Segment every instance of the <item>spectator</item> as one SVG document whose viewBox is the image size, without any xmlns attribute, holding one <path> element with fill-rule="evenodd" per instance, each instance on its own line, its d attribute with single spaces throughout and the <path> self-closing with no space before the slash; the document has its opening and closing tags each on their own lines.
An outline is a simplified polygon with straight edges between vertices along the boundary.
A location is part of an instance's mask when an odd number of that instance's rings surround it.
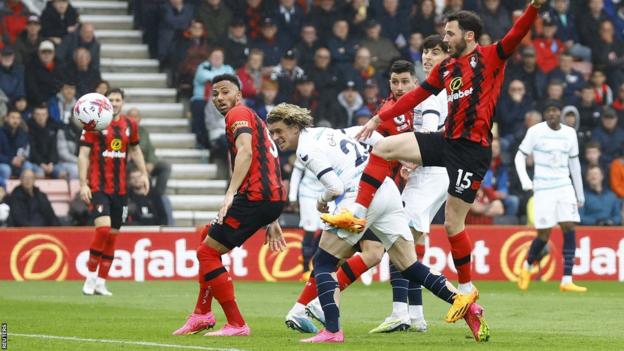
<svg viewBox="0 0 624 351">
<path fill-rule="evenodd" d="M 9 101 L 9 100 L 5 93 L 0 89 L 0 116 L 5 116 L 7 112 L 8 109 L 7 104 Z"/>
<path fill-rule="evenodd" d="M 34 15 L 29 16 L 25 30 L 19 35 L 15 43 L 16 62 L 23 64 L 27 67 L 31 59 L 35 58 L 39 46 L 42 40 L 41 31 L 41 24 L 38 16 Z"/>
<path fill-rule="evenodd" d="M 23 122 L 24 121 L 26 121 L 30 119 L 32 115 L 32 111 L 28 104 L 26 97 L 21 97 L 19 98 L 13 102 L 13 107 L 21 114 Z"/>
<path fill-rule="evenodd" d="M 261 87 L 261 91 L 259 95 L 257 95 L 255 99 L 247 101 L 249 106 L 257 113 L 260 118 L 264 120 L 268 114 L 277 104 L 277 100 L 279 88 L 279 83 L 274 80 L 263 80 Z"/>
<path fill-rule="evenodd" d="M 341 18 L 345 19 L 350 25 L 350 35 L 358 38 L 363 37 L 364 33 L 364 26 L 371 14 L 374 10 L 369 11 L 368 5 L 366 0 L 352 0 L 344 5 L 341 11 L 342 14 Z"/>
<path fill-rule="evenodd" d="M 207 133 L 204 121 L 205 118 L 204 111 L 206 103 L 206 97 L 211 95 L 211 80 L 218 75 L 227 73 L 231 75 L 235 73 L 232 67 L 224 64 L 224 58 L 223 49 L 215 48 L 210 54 L 207 60 L 200 64 L 197 68 L 193 82 L 193 95 L 191 99 L 191 107 L 192 119 L 191 126 L 192 130 L 196 135 L 196 140 L 198 144 L 208 147 Z"/>
<path fill-rule="evenodd" d="M 10 208 L 8 202 L 9 198 L 8 194 L 6 190 L 6 185 L 2 184 L 0 184 L 0 227 L 6 227 L 7 225 L 8 220 L 10 212 Z"/>
<path fill-rule="evenodd" d="M 555 0 L 552 8 L 548 14 L 550 20 L 556 24 L 557 28 L 555 38 L 559 39 L 563 43 L 569 51 L 571 56 L 578 57 L 585 61 L 591 61 L 591 49 L 586 46 L 582 46 L 579 42 L 579 36 L 576 25 L 577 21 L 576 17 L 569 12 L 569 0 Z"/>
<path fill-rule="evenodd" d="M 347 81 L 342 92 L 337 96 L 338 103 L 341 108 L 341 113 L 333 116 L 321 116 L 325 119 L 328 119 L 332 126 L 334 128 L 338 129 L 353 126 L 355 122 L 354 113 L 363 106 L 363 100 L 356 87 L 355 81 Z"/>
<path fill-rule="evenodd" d="M 193 85 L 193 81 L 198 65 L 203 62 L 210 52 L 210 46 L 206 38 L 202 22 L 192 21 L 188 30 L 183 33 L 176 43 L 176 48 L 172 56 L 172 66 L 175 70 L 174 78 L 176 86 L 182 96 L 189 97 L 192 93 Z"/>
<path fill-rule="evenodd" d="M 531 101 L 526 94 L 524 83 L 520 80 L 514 79 L 509 84 L 506 94 L 502 95 L 496 109 L 496 118 L 498 125 L 499 135 L 501 139 L 501 145 L 504 151 L 515 151 L 509 149 L 511 142 L 516 131 L 521 130 L 525 121 L 525 116 L 531 107 Z"/>
<path fill-rule="evenodd" d="M 252 47 L 262 50 L 264 54 L 264 65 L 271 68 L 279 63 L 282 54 L 286 49 L 284 43 L 280 41 L 277 35 L 277 27 L 274 20 L 267 16 L 262 22 L 261 31 L 261 35 L 256 39 L 252 45 Z"/>
<path fill-rule="evenodd" d="M 368 48 L 371 56 L 371 64 L 376 72 L 385 72 L 393 60 L 401 55 L 394 45 L 388 38 L 380 36 L 381 30 L 381 26 L 376 20 L 369 20 L 366 25 L 366 37 L 361 42 L 362 47 Z"/>
<path fill-rule="evenodd" d="M 494 218 L 504 215 L 505 211 L 502 201 L 488 197 L 481 187 L 478 191 L 475 200 L 470 207 L 466 220 L 466 224 L 494 224 Z"/>
<path fill-rule="evenodd" d="M 78 31 L 69 34 L 63 38 L 63 42 L 58 47 L 56 51 L 56 58 L 63 63 L 68 63 L 72 61 L 75 50 L 80 47 L 86 48 L 90 52 L 92 59 L 92 66 L 99 71 L 100 67 L 100 44 L 96 39 L 94 33 L 95 29 L 93 23 L 81 23 Z"/>
<path fill-rule="evenodd" d="M 110 91 L 110 84 L 109 82 L 105 80 L 100 80 L 96 85 L 94 92 L 98 93 L 102 95 L 107 96 Z"/>
<path fill-rule="evenodd" d="M 200 0 L 196 10 L 196 19 L 202 22 L 207 33 L 207 36 L 210 41 L 215 41 L 219 38 L 225 35 L 228 25 L 232 19 L 232 13 L 222 0 Z"/>
<path fill-rule="evenodd" d="M 590 83 L 593 88 L 595 99 L 596 104 L 602 106 L 610 106 L 613 102 L 613 92 L 610 87 L 606 83 L 606 77 L 603 71 L 599 69 L 594 69 L 591 75 L 590 79 Z"/>
<path fill-rule="evenodd" d="M 600 21 L 599 37 L 594 40 L 594 44 L 592 48 L 592 61 L 595 68 L 604 70 L 608 77 L 609 85 L 616 86 L 624 81 L 624 43 L 615 37 L 613 25 L 609 20 Z"/>
<path fill-rule="evenodd" d="M 409 35 L 410 23 L 409 12 L 403 11 L 399 8 L 399 0 L 383 0 L 383 8 L 376 17 L 381 26 L 381 36 L 386 38 L 399 47 L 403 47 L 406 45 Z"/>
<path fill-rule="evenodd" d="M 435 9 L 435 5 L 433 0 L 425 0 L 420 2 L 420 6 L 413 20 L 411 29 L 413 34 L 418 32 L 423 38 L 437 33 L 435 27 L 436 18 Z"/>
<path fill-rule="evenodd" d="M 331 65 L 331 55 L 329 49 L 322 47 L 315 52 L 314 59 L 314 65 L 310 69 L 306 70 L 306 74 L 313 79 L 316 89 L 319 93 L 319 97 L 321 101 L 333 101 L 338 92 L 339 81 L 335 70 Z"/>
<path fill-rule="evenodd" d="M 64 79 L 72 79 L 77 82 L 76 91 L 77 96 L 81 96 L 88 93 L 93 92 L 97 84 L 102 80 L 101 75 L 99 70 L 93 67 L 91 55 L 89 50 L 80 46 L 74 51 L 73 62 L 67 65 L 64 70 Z"/>
<path fill-rule="evenodd" d="M 522 58 L 521 62 L 513 67 L 511 67 L 508 76 L 508 81 L 515 79 L 521 80 L 524 82 L 526 91 L 530 99 L 534 101 L 541 100 L 544 94 L 544 89 L 546 86 L 546 76 L 537 65 L 535 48 L 531 46 L 523 48 L 522 53 Z"/>
<path fill-rule="evenodd" d="M 423 35 L 417 32 L 415 32 L 410 35 L 408 45 L 402 49 L 402 58 L 406 60 L 414 63 L 415 69 L 415 73 L 418 81 L 424 81 L 426 77 L 422 67 L 422 57 Z"/>
<path fill-rule="evenodd" d="M 294 50 L 297 56 L 297 59 L 301 67 L 307 72 L 314 64 L 314 56 L 316 51 L 320 48 L 320 44 L 317 36 L 315 27 L 311 24 L 303 24 L 300 35 L 300 41 L 295 45 Z"/>
<path fill-rule="evenodd" d="M 47 3 L 41 15 L 42 33 L 41 33 L 43 37 L 49 39 L 57 45 L 61 43 L 64 36 L 75 31 L 77 27 L 79 14 L 74 7 L 70 4 L 68 0 L 52 0 Z"/>
<path fill-rule="evenodd" d="M 559 63 L 558 67 L 551 71 L 548 77 L 550 80 L 557 79 L 565 83 L 564 92 L 564 99 L 567 101 L 571 101 L 576 98 L 583 86 L 586 82 L 581 72 L 573 69 L 573 57 L 569 52 L 565 51 L 559 56 Z"/>
<path fill-rule="evenodd" d="M 33 114 L 33 118 L 27 122 L 30 136 L 30 161 L 33 165 L 33 170 L 38 178 L 50 177 L 53 178 L 66 178 L 67 172 L 58 164 L 59 160 L 57 145 L 57 135 L 58 127 L 54 122 L 49 119 L 48 110 L 46 104 L 41 104 L 34 107 Z"/>
<path fill-rule="evenodd" d="M 561 122 L 566 125 L 570 127 L 575 129 L 576 133 L 577 133 L 578 143 L 581 147 L 589 140 L 589 136 L 579 130 L 580 126 L 580 116 L 578 110 L 575 106 L 571 105 L 566 105 L 562 110 L 561 116 L 562 120 Z"/>
<path fill-rule="evenodd" d="M 205 126 L 208 131 L 208 137 L 210 152 L 209 162 L 217 165 L 217 179 L 227 179 L 229 175 L 229 170 L 231 169 L 228 164 L 228 149 L 225 130 L 225 118 L 217 109 L 211 99 L 206 105 L 204 113 L 205 115 Z"/>
<path fill-rule="evenodd" d="M 23 169 L 32 169 L 32 164 L 28 161 L 29 145 L 29 136 L 22 122 L 21 114 L 16 109 L 10 109 L 5 117 L 4 125 L 0 131 L 0 164 L 6 164 L 10 165 L 10 171 L 9 175 L 17 176 L 21 173 Z M 4 178 L 8 178 L 5 166 L 2 172 Z"/>
<path fill-rule="evenodd" d="M 592 47 L 592 53 L 594 49 L 593 45 L 599 36 L 599 31 L 600 23 L 605 20 L 608 20 L 608 16 L 603 12 L 603 0 L 588 0 L 587 2 L 589 11 L 578 17 L 577 28 L 579 32 L 579 39 L 581 44 L 588 47 Z"/>
<path fill-rule="evenodd" d="M 617 111 L 619 120 L 619 124 L 620 126 L 624 126 L 624 83 L 623 83 L 619 86 L 617 96 L 611 107 L 613 108 Z"/>
<path fill-rule="evenodd" d="M 322 43 L 329 43 L 328 40 L 332 35 L 333 27 L 337 21 L 339 21 L 342 17 L 338 10 L 334 0 L 321 0 L 317 5 L 313 6 L 309 13 L 308 18 L 314 25 L 317 30 L 319 38 Z M 347 28 L 347 34 L 348 32 L 348 26 Z"/>
<path fill-rule="evenodd" d="M 285 49 L 292 48 L 297 41 L 298 36 L 301 31 L 305 14 L 303 8 L 293 0 L 279 0 L 279 4 L 276 10 L 277 16 L 276 20 L 279 31 L 284 38 Z"/>
<path fill-rule="evenodd" d="M 379 87 L 375 81 L 371 79 L 366 81 L 365 86 L 363 93 L 363 101 L 364 105 L 368 110 L 369 112 L 374 111 L 378 111 L 378 109 L 381 105 L 383 103 L 383 99 L 380 93 Z"/>
<path fill-rule="evenodd" d="M 536 51 L 536 60 L 537 64 L 544 73 L 548 74 L 558 66 L 560 54 L 565 51 L 565 45 L 558 39 L 555 36 L 557 29 L 555 22 L 547 18 L 543 22 L 543 36 L 540 38 L 533 39 L 533 45 Z"/>
<path fill-rule="evenodd" d="M 365 106 L 363 106 L 354 113 L 354 125 L 357 126 L 363 126 L 369 121 L 372 116 L 371 110 L 369 109 Z"/>
<path fill-rule="evenodd" d="M 38 227 L 59 226 L 60 222 L 56 215 L 46 194 L 41 192 L 39 188 L 35 186 L 35 175 L 32 170 L 27 169 L 22 172 L 20 179 L 20 185 L 15 188 L 10 195 L 9 200 L 10 211 L 9 220 L 9 226 L 22 227 Z"/>
<path fill-rule="evenodd" d="M 598 124 L 599 118 L 600 120 L 601 108 L 596 103 L 593 88 L 591 85 L 587 84 L 582 87 L 579 101 L 575 105 L 579 111 L 580 117 L 580 131 L 585 132 L 593 130 Z"/>
<path fill-rule="evenodd" d="M 610 168 L 609 180 L 610 186 L 612 190 L 620 199 L 624 199 L 624 150 L 620 150 L 619 156 L 611 163 Z"/>
<path fill-rule="evenodd" d="M 240 1 L 245 4 L 235 12 L 237 17 L 240 17 L 244 19 L 243 21 L 247 26 L 247 34 L 250 40 L 255 40 L 260 37 L 261 29 L 262 22 L 266 15 L 265 14 L 268 10 L 267 6 L 267 2 L 263 2 L 262 0 L 248 0 L 244 1 Z"/>
<path fill-rule="evenodd" d="M 603 185 L 604 176 L 601 167 L 593 166 L 588 169 L 586 176 L 586 180 L 589 187 L 585 191 L 585 205 L 580 209 L 581 225 L 591 225 L 618 226 L 622 224 L 622 219 L 621 215 L 622 203 L 613 192 Z"/>
<path fill-rule="evenodd" d="M 32 60 L 29 67 L 27 67 L 26 83 L 26 87 L 29 104 L 36 105 L 46 102 L 57 93 L 63 74 L 61 66 L 55 61 L 54 54 L 55 49 L 54 45 L 51 41 L 45 40 L 39 45 L 38 54 L 38 58 Z"/>
<path fill-rule="evenodd" d="M 76 84 L 73 80 L 69 80 L 64 81 L 59 92 L 48 101 L 49 118 L 56 124 L 69 124 L 73 112 L 73 108 L 77 100 L 76 93 Z"/>
<path fill-rule="evenodd" d="M 79 179 L 78 168 L 78 153 L 82 131 L 82 127 L 76 118 L 69 118 L 66 123 L 60 124 L 57 134 L 57 148 L 59 163 L 58 162 L 59 167 L 65 171 L 69 179 Z"/>
<path fill-rule="evenodd" d="M 311 111 L 311 115 L 315 118 L 315 120 L 319 118 L 319 94 L 315 90 L 314 81 L 310 76 L 304 75 L 297 79 L 295 93 L 289 101 L 301 107 L 309 109 Z"/>
<path fill-rule="evenodd" d="M 357 50 L 355 58 L 352 66 L 346 67 L 341 71 L 342 73 L 341 79 L 344 84 L 349 81 L 354 82 L 355 88 L 359 91 L 363 91 L 367 80 L 372 80 L 379 84 L 384 81 L 380 73 L 376 71 L 374 67 L 371 64 L 371 53 L 366 47 L 362 47 Z M 381 95 L 386 95 L 384 90 Z"/>
<path fill-rule="evenodd" d="M 507 149 L 502 148 L 503 152 L 515 152 L 518 148 L 522 140 L 525 136 L 528 129 L 532 126 L 538 123 L 542 122 L 542 115 L 539 111 L 535 110 L 531 110 L 526 112 L 524 116 L 524 124 L 515 130 L 512 135 L 508 135 L 505 139 L 505 144 L 501 139 L 501 148 L 504 144 L 508 145 Z M 520 189 L 520 193 L 525 192 Z M 515 194 L 519 192 L 511 192 Z"/>
<path fill-rule="evenodd" d="M 144 185 L 142 181 L 142 173 L 136 168 L 129 171 L 128 178 L 128 212 L 127 225 L 168 225 L 168 217 L 161 196 L 156 189 L 152 188 L 146 194 Z"/>
<path fill-rule="evenodd" d="M 165 4 L 168 0 L 152 0 L 148 1 L 140 0 L 134 2 L 135 4 L 140 3 L 142 8 L 142 19 L 140 19 L 138 26 L 143 29 L 144 34 L 143 36 L 144 40 L 148 46 L 149 55 L 152 59 L 158 56 L 158 42 L 159 22 L 160 6 Z"/>
<path fill-rule="evenodd" d="M 156 156 L 155 149 L 151 141 L 148 130 L 140 124 L 142 118 L 138 109 L 136 108 L 132 108 L 127 111 L 127 116 L 135 120 L 138 126 L 139 141 L 139 145 L 144 156 L 146 168 L 153 182 L 152 186 L 157 193 L 163 195 L 166 193 L 167 185 L 171 172 L 171 166 L 168 162 L 161 160 Z"/>
<path fill-rule="evenodd" d="M 484 0 L 484 9 L 479 13 L 484 25 L 484 32 L 488 32 L 494 41 L 502 39 L 504 35 L 508 32 L 512 24 L 510 14 L 504 6 L 501 6 L 500 0 Z"/>
<path fill-rule="evenodd" d="M 341 70 L 351 66 L 356 53 L 356 51 L 359 46 L 356 41 L 349 37 L 349 23 L 345 20 L 337 20 L 332 27 L 332 35 L 327 41 L 327 45 L 332 57 L 332 63 L 336 69 Z"/>
<path fill-rule="evenodd" d="M 295 81 L 304 75 L 303 69 L 297 65 L 297 61 L 296 56 L 293 50 L 288 50 L 283 55 L 278 65 L 273 67 L 270 75 L 270 79 L 278 82 L 279 88 L 278 102 L 286 101 L 292 94 L 295 89 Z"/>
<path fill-rule="evenodd" d="M 624 146 L 624 130 L 616 124 L 618 121 L 616 112 L 612 109 L 606 106 L 603 110 L 601 119 L 601 125 L 592 130 L 592 139 L 598 142 L 601 146 L 602 156 L 606 164 L 609 164 L 617 157 Z"/>
<path fill-rule="evenodd" d="M 599 143 L 595 141 L 590 141 L 585 144 L 584 156 L 582 160 L 582 170 L 585 172 L 590 168 L 595 166 L 604 169 L 606 168 L 602 167 L 608 165 L 605 163 L 601 153 L 601 147 Z"/>
<path fill-rule="evenodd" d="M 566 101 L 564 101 L 564 84 L 562 81 L 554 79 L 549 82 L 546 89 L 546 95 L 544 99 L 538 104 L 539 109 L 543 110 L 544 103 L 555 101 L 559 107 L 565 105 Z"/>
<path fill-rule="evenodd" d="M 509 175 L 508 166 L 504 164 L 503 159 L 501 156 L 501 146 L 497 138 L 492 141 L 492 159 L 488 170 L 481 184 L 482 189 L 488 198 L 502 201 L 504 209 L 504 214 L 507 216 L 513 217 L 517 216 L 519 207 L 519 199 L 517 196 L 509 194 Z"/>
<path fill-rule="evenodd" d="M 24 66 L 15 62 L 15 53 L 13 48 L 9 46 L 5 46 L 0 53 L 0 90 L 4 92 L 10 101 L 14 101 L 15 99 L 26 96 L 25 91 L 25 85 Z"/>
<path fill-rule="evenodd" d="M 240 18 L 235 18 L 229 23 L 228 32 L 226 36 L 221 38 L 217 46 L 224 48 L 225 62 L 236 69 L 244 65 L 249 52 L 250 44 L 249 40 L 245 32 L 245 22 Z"/>
<path fill-rule="evenodd" d="M 260 93 L 263 76 L 262 72 L 263 58 L 263 52 L 258 49 L 252 49 L 250 52 L 245 65 L 237 70 L 236 73 L 241 82 L 241 91 L 243 98 L 247 99 L 256 97 L 255 96 Z"/>
<path fill-rule="evenodd" d="M 161 66 L 169 66 L 172 62 L 173 48 L 175 48 L 175 39 L 178 33 L 184 32 L 189 26 L 193 18 L 194 8 L 189 4 L 185 4 L 183 0 L 170 0 L 166 3 L 161 5 L 159 18 L 158 47 L 158 56 Z"/>
<path fill-rule="evenodd" d="M 27 21 L 28 10 L 21 0 L 5 0 L 5 6 L 3 15 L 0 19 L 1 21 L 0 26 L 2 26 L 4 31 L 5 43 L 12 44 L 14 43 L 16 38 L 23 30 L 26 25 Z"/>
</svg>

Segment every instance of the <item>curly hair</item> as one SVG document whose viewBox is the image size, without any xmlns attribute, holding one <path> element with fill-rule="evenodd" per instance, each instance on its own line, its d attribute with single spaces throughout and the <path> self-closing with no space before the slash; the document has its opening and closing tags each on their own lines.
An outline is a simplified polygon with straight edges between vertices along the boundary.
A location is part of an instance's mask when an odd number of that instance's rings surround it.
<svg viewBox="0 0 624 351">
<path fill-rule="evenodd" d="M 282 121 L 288 126 L 297 125 L 301 130 L 313 126 L 313 118 L 310 113 L 310 110 L 303 108 L 293 104 L 281 103 L 279 105 L 275 106 L 267 116 L 266 122 L 270 124 Z"/>
</svg>

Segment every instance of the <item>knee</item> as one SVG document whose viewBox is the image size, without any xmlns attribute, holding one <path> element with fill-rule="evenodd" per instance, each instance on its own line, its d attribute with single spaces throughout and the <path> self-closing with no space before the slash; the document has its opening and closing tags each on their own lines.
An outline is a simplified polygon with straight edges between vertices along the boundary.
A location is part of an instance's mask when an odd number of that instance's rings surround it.
<svg viewBox="0 0 624 351">
<path fill-rule="evenodd" d="M 454 218 L 447 215 L 445 219 L 444 226 L 446 232 L 448 236 L 454 235 L 462 230 L 462 225 L 464 224 L 457 221 Z"/>
<path fill-rule="evenodd" d="M 315 271 L 320 272 L 331 272 L 335 271 L 338 263 L 339 259 L 322 249 L 319 249 L 317 253 L 314 258 L 314 267 Z"/>
<path fill-rule="evenodd" d="M 384 252 L 383 246 L 380 245 L 380 247 L 376 247 L 363 252 L 361 254 L 362 259 L 367 266 L 368 268 L 375 266 L 380 263 L 383 256 Z"/>
<path fill-rule="evenodd" d="M 391 155 L 391 151 L 384 139 L 378 141 L 373 147 L 372 153 L 375 155 L 384 159 L 388 159 Z"/>
</svg>

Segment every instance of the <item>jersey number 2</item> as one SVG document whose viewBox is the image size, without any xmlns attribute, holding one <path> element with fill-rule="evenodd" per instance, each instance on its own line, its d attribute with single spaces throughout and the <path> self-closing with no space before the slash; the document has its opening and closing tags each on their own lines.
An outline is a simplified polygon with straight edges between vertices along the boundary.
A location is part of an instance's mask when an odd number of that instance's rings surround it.
<svg viewBox="0 0 624 351">
<path fill-rule="evenodd" d="M 355 166 L 357 167 L 359 166 L 366 161 L 368 157 L 366 154 L 362 155 L 358 149 L 358 148 L 357 144 L 347 139 L 343 139 L 340 143 L 341 150 L 346 154 L 349 154 L 350 151 L 348 147 L 350 144 L 356 154 Z"/>
</svg>

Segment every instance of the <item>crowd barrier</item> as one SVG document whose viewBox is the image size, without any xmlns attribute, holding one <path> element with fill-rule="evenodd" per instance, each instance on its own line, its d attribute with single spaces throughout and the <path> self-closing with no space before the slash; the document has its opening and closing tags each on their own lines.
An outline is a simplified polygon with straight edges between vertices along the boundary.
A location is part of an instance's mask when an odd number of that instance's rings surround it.
<svg viewBox="0 0 624 351">
<path fill-rule="evenodd" d="M 49 228 L 0 228 L 0 280 L 81 280 L 85 276 L 89 245 L 94 235 L 93 227 L 53 227 Z M 137 281 L 195 279 L 198 269 L 195 250 L 200 241 L 199 231 L 187 228 L 134 228 L 130 231 L 123 231 L 117 241 L 115 260 L 110 271 L 110 278 Z M 532 228 L 513 226 L 473 226 L 468 228 L 474 247 L 472 260 L 473 270 L 473 280 L 502 280 L 515 281 L 532 239 L 536 233 Z M 300 253 L 302 230 L 284 227 L 287 249 L 278 253 L 270 252 L 267 246 L 263 245 L 264 232 L 257 233 L 241 247 L 223 256 L 223 262 L 235 280 L 276 281 L 298 280 L 302 273 Z M 577 231 L 577 247 L 574 273 L 579 280 L 611 280 L 624 281 L 624 228 L 580 227 Z M 433 268 L 443 272 L 453 280 L 456 276 L 447 239 L 442 227 L 434 226 L 427 242 L 427 250 L 423 262 Z M 549 243 L 550 254 L 541 259 L 539 273 L 542 280 L 560 279 L 562 271 L 562 234 L 555 228 Z M 375 281 L 387 281 L 389 277 L 388 260 L 387 255 L 380 264 L 361 278 L 365 284 Z"/>
</svg>

